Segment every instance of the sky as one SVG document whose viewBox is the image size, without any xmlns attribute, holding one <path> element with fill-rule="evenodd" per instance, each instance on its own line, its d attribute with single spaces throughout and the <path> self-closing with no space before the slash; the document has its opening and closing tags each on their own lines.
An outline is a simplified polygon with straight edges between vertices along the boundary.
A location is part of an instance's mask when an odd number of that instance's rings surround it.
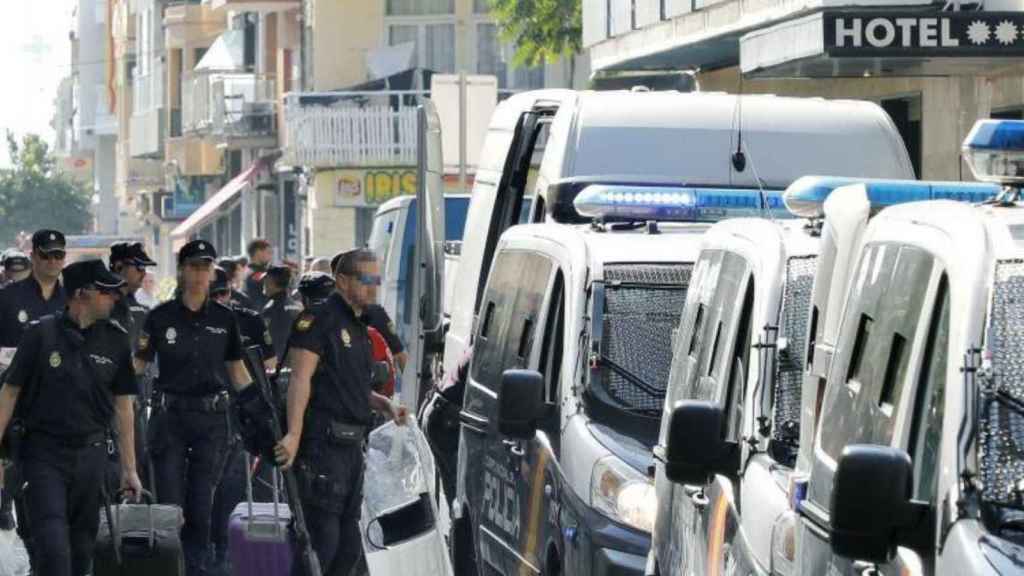
<svg viewBox="0 0 1024 576">
<path fill-rule="evenodd" d="M 50 123 L 53 114 L 56 91 L 60 80 L 70 72 L 70 50 L 69 33 L 72 27 L 72 12 L 78 0 L 41 0 L 17 1 L 5 0 L 0 5 L 0 70 L 5 80 L 0 91 L 0 138 L 5 130 L 19 135 L 30 132 L 39 133 L 52 143 L 54 135 Z M 0 164 L 5 165 L 9 163 L 5 141 L 0 139 Z"/>
</svg>

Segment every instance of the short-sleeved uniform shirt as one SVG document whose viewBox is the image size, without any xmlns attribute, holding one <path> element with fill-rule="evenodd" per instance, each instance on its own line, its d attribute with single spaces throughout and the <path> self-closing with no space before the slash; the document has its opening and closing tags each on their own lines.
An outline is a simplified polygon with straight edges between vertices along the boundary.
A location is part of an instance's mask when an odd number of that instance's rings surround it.
<svg viewBox="0 0 1024 576">
<path fill-rule="evenodd" d="M 302 312 L 303 308 L 301 304 L 289 298 L 285 292 L 275 296 L 268 301 L 262 312 L 263 318 L 267 325 L 274 344 L 275 354 L 279 361 L 283 361 L 287 348 L 288 339 L 290 331 L 298 314 Z"/>
<path fill-rule="evenodd" d="M 155 382 L 155 389 L 163 393 L 186 396 L 209 396 L 228 390 L 229 381 L 225 362 L 242 360 L 242 346 L 238 323 L 233 310 L 209 299 L 195 312 L 189 309 L 179 296 L 157 306 L 150 312 L 138 337 L 135 356 L 147 362 L 158 360 L 160 373 Z"/>
<path fill-rule="evenodd" d="M 127 294 L 120 297 L 116 303 L 111 314 L 111 320 L 117 323 L 127 331 L 131 343 L 134 346 L 137 341 L 138 333 L 144 324 L 145 318 L 149 311 L 149 308 L 138 302 L 134 294 Z"/>
<path fill-rule="evenodd" d="M 259 347 L 263 360 L 273 357 L 275 353 L 275 344 L 271 333 L 261 315 L 254 310 L 241 306 L 231 305 L 238 321 L 242 345 L 245 349 L 255 346 Z"/>
<path fill-rule="evenodd" d="M 110 427 L 115 408 L 113 399 L 117 396 L 131 396 L 137 394 L 137 383 L 131 361 L 130 341 L 125 330 L 109 321 L 98 321 L 83 331 L 62 312 L 34 323 L 27 329 L 4 380 L 7 384 L 22 389 L 19 399 L 29 399 L 24 416 L 29 433 L 40 432 L 70 440 L 104 432 Z"/>
<path fill-rule="evenodd" d="M 371 392 L 372 352 L 366 326 L 356 316 L 353 310 L 339 294 L 335 293 L 322 304 L 305 311 L 297 318 L 291 334 L 290 347 L 311 351 L 319 357 L 317 368 L 312 378 L 309 408 L 319 417 L 324 416 L 332 420 L 359 425 L 371 425 L 372 419 L 369 397 Z"/>
<path fill-rule="evenodd" d="M 404 347 L 398 334 L 394 323 L 384 308 L 379 305 L 372 305 L 363 310 L 362 316 L 362 320 L 365 324 L 374 328 L 380 333 L 387 343 L 391 353 L 396 355 L 404 352 Z"/>
<path fill-rule="evenodd" d="M 65 310 L 66 298 L 62 285 L 58 282 L 49 300 L 44 300 L 41 287 L 33 275 L 23 280 L 10 284 L 0 291 L 0 347 L 15 347 L 19 345 L 24 331 L 28 323 L 48 315 L 56 314 Z"/>
</svg>

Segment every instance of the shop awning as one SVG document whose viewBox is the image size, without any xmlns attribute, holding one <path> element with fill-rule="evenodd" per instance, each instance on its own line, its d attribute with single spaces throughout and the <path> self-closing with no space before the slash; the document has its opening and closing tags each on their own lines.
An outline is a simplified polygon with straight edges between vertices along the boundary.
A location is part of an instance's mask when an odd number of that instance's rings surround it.
<svg viewBox="0 0 1024 576">
<path fill-rule="evenodd" d="M 245 170 L 236 176 L 207 200 L 170 233 L 173 238 L 186 237 L 218 216 L 218 212 L 238 197 L 244 188 L 251 183 L 259 169 L 264 166 L 264 161 L 261 159 L 256 161 Z"/>
</svg>

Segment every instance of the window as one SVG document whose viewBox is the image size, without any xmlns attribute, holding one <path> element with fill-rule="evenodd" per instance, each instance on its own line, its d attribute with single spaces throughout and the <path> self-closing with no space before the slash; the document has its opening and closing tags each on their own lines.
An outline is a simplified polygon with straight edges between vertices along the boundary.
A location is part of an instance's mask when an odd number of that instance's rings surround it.
<svg viewBox="0 0 1024 576">
<path fill-rule="evenodd" d="M 391 16 L 414 16 L 435 15 L 454 14 L 455 6 L 454 0 L 387 0 L 386 5 L 386 15 Z"/>
<path fill-rule="evenodd" d="M 406 43 L 413 43 L 415 47 L 414 65 L 441 73 L 453 73 L 455 69 L 455 23 L 444 23 L 425 23 L 393 24 L 389 26 L 389 44 L 393 46 Z"/>
<path fill-rule="evenodd" d="M 564 344 L 564 279 L 562 273 L 558 271 L 552 289 L 546 321 L 545 340 L 540 365 L 540 369 L 545 378 L 545 398 L 548 403 L 557 405 L 559 398 L 559 386 Z"/>
<path fill-rule="evenodd" d="M 731 357 L 728 367 L 729 372 L 721 378 L 721 382 L 726 383 L 725 401 L 724 405 L 727 418 L 727 438 L 736 439 L 740 436 L 743 420 L 742 416 L 746 392 L 747 368 L 750 363 L 751 339 L 753 329 L 754 287 L 753 279 L 749 275 L 738 324 L 735 330 L 736 335 L 733 341 Z"/>
<path fill-rule="evenodd" d="M 910 371 L 910 343 L 915 339 L 932 273 L 934 258 L 927 253 L 914 247 L 882 244 L 869 248 L 861 262 L 847 310 L 847 318 L 858 318 L 858 322 L 844 322 L 836 348 L 837 352 L 829 377 L 846 376 L 844 386 L 829 386 L 822 411 L 822 421 L 830 423 L 821 432 L 822 448 L 836 461 L 847 444 L 861 443 L 887 445 L 891 442 L 895 423 L 895 406 L 899 405 Z M 851 351 L 844 345 L 852 339 L 856 342 Z"/>
<path fill-rule="evenodd" d="M 944 409 L 944 394 L 948 352 L 950 309 L 947 279 L 944 275 L 940 281 L 932 314 L 929 331 L 916 398 L 910 442 L 910 451 L 914 467 L 914 488 L 913 497 L 918 500 L 934 503 L 937 497 L 937 482 L 939 470 L 941 440 Z"/>
<path fill-rule="evenodd" d="M 920 94 L 907 97 L 881 100 L 881 106 L 891 117 L 907 148 L 914 171 L 917 176 L 921 177 L 922 149 L 922 100 Z"/>
<path fill-rule="evenodd" d="M 474 13 L 479 14 L 488 14 L 491 9 L 491 0 L 474 0 Z"/>
<path fill-rule="evenodd" d="M 501 42 L 498 27 L 492 23 L 485 22 L 477 25 L 476 30 L 477 58 L 476 69 L 477 73 L 495 75 L 498 80 L 498 89 L 531 89 L 542 88 L 544 84 L 544 66 L 529 67 L 513 66 L 511 60 L 514 53 L 514 47 Z"/>
</svg>

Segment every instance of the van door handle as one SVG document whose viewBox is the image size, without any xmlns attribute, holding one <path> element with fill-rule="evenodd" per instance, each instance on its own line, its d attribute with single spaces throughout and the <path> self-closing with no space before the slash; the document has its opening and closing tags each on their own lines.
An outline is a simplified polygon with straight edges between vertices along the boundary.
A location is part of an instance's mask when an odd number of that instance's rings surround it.
<svg viewBox="0 0 1024 576">
<path fill-rule="evenodd" d="M 692 498 L 696 494 L 700 494 L 704 488 L 690 485 L 683 485 L 683 491 L 687 496 Z"/>
<path fill-rule="evenodd" d="M 692 505 L 699 511 L 703 510 L 709 505 L 709 501 L 703 490 L 701 488 L 697 488 L 692 491 L 686 490 L 691 500 Z"/>
</svg>

